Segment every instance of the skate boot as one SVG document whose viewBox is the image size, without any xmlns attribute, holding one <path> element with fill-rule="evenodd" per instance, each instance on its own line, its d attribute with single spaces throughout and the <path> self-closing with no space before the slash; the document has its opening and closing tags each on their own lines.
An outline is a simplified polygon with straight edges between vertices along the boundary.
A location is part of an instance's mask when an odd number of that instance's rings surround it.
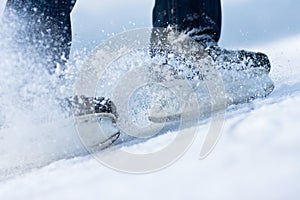
<svg viewBox="0 0 300 200">
<path fill-rule="evenodd" d="M 94 149 L 95 147 L 106 148 L 112 144 L 118 139 L 120 135 L 120 131 L 117 126 L 117 118 L 118 118 L 115 105 L 113 103 L 109 98 L 99 97 L 76 96 L 68 100 L 73 110 L 74 117 L 76 121 L 76 127 L 81 139 L 85 146 L 89 149 Z"/>
<path fill-rule="evenodd" d="M 238 70 L 236 71 L 245 70 L 251 70 L 256 72 L 257 73 L 269 73 L 271 69 L 271 65 L 268 56 L 263 53 L 259 52 L 254 52 L 243 50 L 230 50 L 222 48 L 215 42 L 211 39 L 211 40 L 198 41 L 204 48 L 212 58 L 217 66 L 217 67 L 229 70 Z"/>
</svg>

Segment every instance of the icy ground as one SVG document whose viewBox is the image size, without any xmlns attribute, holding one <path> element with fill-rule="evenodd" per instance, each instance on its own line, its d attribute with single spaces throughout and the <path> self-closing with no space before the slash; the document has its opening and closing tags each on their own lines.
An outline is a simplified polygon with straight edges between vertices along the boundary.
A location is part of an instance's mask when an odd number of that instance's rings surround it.
<svg viewBox="0 0 300 200">
<path fill-rule="evenodd" d="M 0 132 L 1 148 L 0 157 L 2 170 L 12 166 L 11 171 L 1 171 L 0 194 L 0 199 L 118 199 L 226 199 L 292 199 L 299 199 L 300 167 L 300 137 L 299 133 L 300 127 L 299 119 L 300 109 L 300 72 L 299 68 L 300 36 L 274 42 L 268 45 L 253 49 L 265 52 L 269 55 L 272 62 L 271 76 L 275 83 L 276 89 L 269 97 L 245 104 L 230 107 L 227 112 L 226 119 L 221 138 L 213 152 L 205 160 L 198 160 L 200 151 L 208 124 L 199 125 L 200 132 L 192 146 L 185 155 L 171 166 L 156 173 L 141 175 L 133 175 L 120 173 L 107 168 L 85 153 L 68 126 L 66 132 L 56 133 L 47 136 L 51 143 L 37 137 L 39 141 L 34 141 L 38 134 L 30 134 L 31 138 L 25 138 L 26 134 L 14 141 L 14 136 L 4 138 L 3 134 L 13 134 L 11 133 Z M 150 140 L 145 143 L 137 144 L 125 148 L 132 150 L 143 150 L 143 148 L 157 148 L 166 137 L 173 132 Z M 20 162 L 20 156 L 25 161 L 31 160 L 42 164 L 40 168 L 30 166 L 25 169 L 18 169 L 17 165 L 13 167 L 12 163 Z M 3 173 L 12 174 L 5 178 Z M 10 139 L 3 142 L 3 138 Z M 24 152 L 28 154 L 28 157 L 24 156 Z M 25 130 L 29 132 L 35 130 Z"/>
</svg>

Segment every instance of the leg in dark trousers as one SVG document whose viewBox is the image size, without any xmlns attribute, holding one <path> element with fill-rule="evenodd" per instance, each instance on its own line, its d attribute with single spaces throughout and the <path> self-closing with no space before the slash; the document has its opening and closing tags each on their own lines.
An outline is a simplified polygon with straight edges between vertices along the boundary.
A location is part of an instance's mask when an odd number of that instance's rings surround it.
<svg viewBox="0 0 300 200">
<path fill-rule="evenodd" d="M 176 27 L 178 31 L 185 32 L 187 33 L 196 40 L 208 40 L 212 39 L 216 42 L 218 42 L 220 38 L 221 28 L 221 4 L 220 0 L 155 0 L 155 6 L 153 10 L 153 26 L 156 27 L 167 28 L 165 27 L 171 26 Z"/>
<path fill-rule="evenodd" d="M 263 69 L 263 71 L 269 72 L 271 67 L 268 57 L 264 54 L 242 50 L 237 51 L 220 48 L 217 44 L 220 38 L 221 30 L 221 0 L 156 0 L 153 12 L 153 27 L 163 28 L 172 27 L 180 32 L 184 32 L 202 45 L 213 59 L 215 61 L 230 67 L 234 65 L 238 66 L 241 63 L 246 63 L 247 67 L 254 67 Z M 158 47 L 158 51 L 160 51 L 160 44 L 165 45 L 165 35 L 154 29 L 151 40 L 152 48 L 152 54 L 154 55 L 157 50 L 153 49 Z"/>
<path fill-rule="evenodd" d="M 75 4 L 76 0 L 8 0 L 6 6 L 4 14 L 4 21 L 12 23 L 15 30 L 15 39 L 17 43 L 26 45 L 28 44 L 36 49 L 43 60 L 47 61 L 47 66 L 50 71 L 54 71 L 57 64 L 63 65 L 69 57 L 72 37 L 71 30 L 71 25 L 70 14 Z"/>
</svg>

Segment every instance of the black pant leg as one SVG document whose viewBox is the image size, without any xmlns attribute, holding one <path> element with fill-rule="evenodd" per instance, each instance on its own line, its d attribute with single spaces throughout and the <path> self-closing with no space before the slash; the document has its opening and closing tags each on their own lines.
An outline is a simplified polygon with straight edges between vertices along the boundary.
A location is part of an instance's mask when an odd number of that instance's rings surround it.
<svg viewBox="0 0 300 200">
<path fill-rule="evenodd" d="M 196 39 L 200 38 L 205 35 L 211 37 L 214 41 L 218 42 L 220 37 L 221 29 L 221 4 L 220 0 L 156 0 L 155 5 L 153 11 L 153 26 L 166 28 L 170 25 L 176 27 L 179 31 L 183 31 L 187 33 Z"/>
<path fill-rule="evenodd" d="M 64 64 L 69 57 L 72 38 L 70 14 L 77 0 L 62 0 L 58 1 L 54 0 L 8 0 L 6 6 L 4 14 L 5 21 L 12 23 L 15 30 L 15 38 L 18 43 L 33 46 L 39 53 L 40 57 L 45 61 L 48 66 L 50 71 L 54 69 L 57 64 Z"/>
</svg>

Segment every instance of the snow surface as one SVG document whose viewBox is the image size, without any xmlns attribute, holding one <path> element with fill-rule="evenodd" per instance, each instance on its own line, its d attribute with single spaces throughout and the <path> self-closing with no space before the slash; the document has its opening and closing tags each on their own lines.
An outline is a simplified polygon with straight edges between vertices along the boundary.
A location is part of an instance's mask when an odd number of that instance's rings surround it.
<svg viewBox="0 0 300 200">
<path fill-rule="evenodd" d="M 299 157 L 300 149 L 299 121 L 300 107 L 300 72 L 299 67 L 300 35 L 295 35 L 290 37 L 272 42 L 267 45 L 248 47 L 253 50 L 259 50 L 268 54 L 272 62 L 271 76 L 275 83 L 276 87 L 273 93 L 265 99 L 256 100 L 250 103 L 230 107 L 226 114 L 226 120 L 221 137 L 213 152 L 205 160 L 199 160 L 200 149 L 207 131 L 209 124 L 203 124 L 198 127 L 200 133 L 191 147 L 182 158 L 167 168 L 155 173 L 140 175 L 124 174 L 110 169 L 102 165 L 86 152 L 69 122 L 62 121 L 57 127 L 51 126 L 51 131 L 40 132 L 40 125 L 34 124 L 35 120 L 27 116 L 19 116 L 13 121 L 15 129 L 0 130 L 0 199 L 118 199 L 247 199 L 289 199 L 293 200 L 299 199 L 300 161 Z M 123 148 L 130 151 L 149 151 L 161 147 L 174 133 L 170 133 L 154 138 L 144 143 L 134 144 Z M 5 64 L 13 64 L 1 62 L 0 71 L 1 92 L 13 85 L 10 85 L 22 75 L 23 79 L 17 85 L 22 85 L 22 81 L 33 77 L 24 75 L 23 71 L 15 74 L 16 71 L 4 70 Z M 7 84 L 1 83 L 8 77 L 12 78 Z M 51 118 L 60 116 L 53 110 Z M 38 83 L 43 86 L 44 82 L 38 79 Z M 41 105 L 39 99 L 36 105 Z"/>
<path fill-rule="evenodd" d="M 39 169 L 33 169 L 0 183 L 0 199 L 7 199 L 79 199 L 83 198 L 98 199 L 120 198 L 125 199 L 254 199 L 299 199 L 300 161 L 298 155 L 300 151 L 299 118 L 300 109 L 298 105 L 300 101 L 300 72 L 297 68 L 299 61 L 298 56 L 299 52 L 300 36 L 299 36 L 272 43 L 272 44 L 259 48 L 269 54 L 273 65 L 271 73 L 276 85 L 276 89 L 268 98 L 241 105 L 229 107 L 221 139 L 212 153 L 204 160 L 198 159 L 204 135 L 199 134 L 191 149 L 178 161 L 168 168 L 152 174 L 138 175 L 123 174 L 104 167 L 90 156 L 85 156 L 59 160 Z M 166 136 L 161 136 L 144 143 L 123 148 L 142 149 L 146 146 L 156 148 Z M 200 130 L 204 132 L 208 125 L 199 125 Z"/>
</svg>

